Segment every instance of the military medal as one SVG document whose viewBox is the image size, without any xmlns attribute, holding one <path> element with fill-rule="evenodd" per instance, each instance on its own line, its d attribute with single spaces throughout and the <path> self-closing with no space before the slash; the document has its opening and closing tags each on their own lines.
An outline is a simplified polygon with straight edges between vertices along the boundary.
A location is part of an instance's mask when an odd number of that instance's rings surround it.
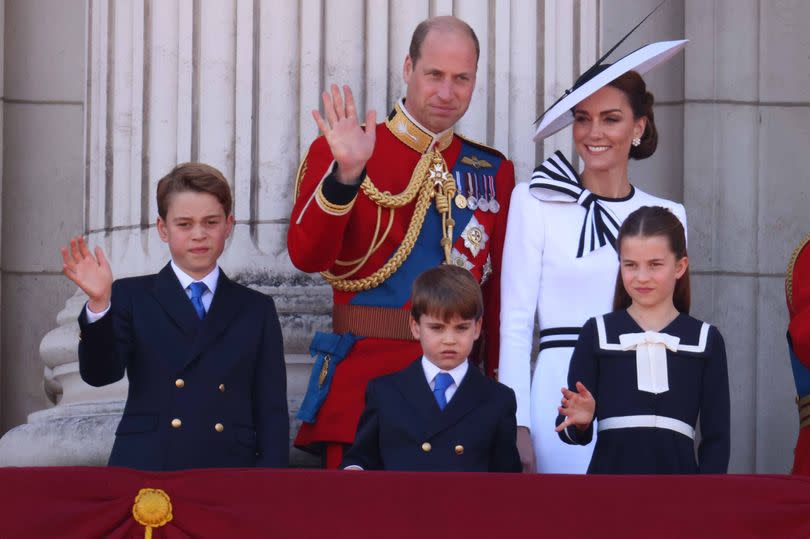
<svg viewBox="0 0 810 539">
<path fill-rule="evenodd" d="M 464 246 L 469 250 L 473 257 L 477 257 L 486 244 L 489 239 L 489 237 L 485 229 L 478 221 L 474 215 L 468 223 L 461 235 L 461 237 L 464 241 Z"/>
<path fill-rule="evenodd" d="M 495 214 L 499 212 L 500 206 L 496 198 L 495 183 L 495 178 L 490 175 L 489 177 L 490 185 L 490 189 L 491 199 L 489 205 L 489 211 Z"/>
<path fill-rule="evenodd" d="M 454 176 L 456 183 L 457 189 L 457 193 L 454 198 L 455 205 L 460 209 L 464 209 L 467 208 L 467 199 L 464 193 L 463 183 L 460 172 L 456 171 Z"/>
<path fill-rule="evenodd" d="M 478 206 L 478 200 L 476 196 L 477 192 L 477 186 L 474 182 L 474 178 L 473 173 L 466 173 L 468 182 L 468 186 L 467 205 L 470 210 L 475 211 Z"/>
<path fill-rule="evenodd" d="M 484 212 L 489 212 L 489 197 L 488 192 L 487 179 L 485 175 L 482 175 L 483 184 L 482 195 L 479 200 L 478 205 L 478 209 Z M 477 184 L 479 178 L 476 175 Z"/>
</svg>

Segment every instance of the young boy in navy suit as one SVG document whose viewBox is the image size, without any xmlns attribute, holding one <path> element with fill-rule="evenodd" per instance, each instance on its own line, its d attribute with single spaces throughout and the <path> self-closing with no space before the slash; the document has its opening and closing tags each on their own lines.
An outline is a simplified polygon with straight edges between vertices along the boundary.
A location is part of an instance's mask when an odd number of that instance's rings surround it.
<svg viewBox="0 0 810 539">
<path fill-rule="evenodd" d="M 366 406 L 360 419 L 354 444 L 346 454 L 341 466 L 346 469 L 417 471 L 466 471 L 521 472 L 521 465 L 516 446 L 516 400 L 512 390 L 482 374 L 476 367 L 469 364 L 468 357 L 481 330 L 483 304 L 480 286 L 466 269 L 450 265 L 443 265 L 424 272 L 414 281 L 411 302 L 411 331 L 422 347 L 423 356 L 401 371 L 372 380 L 366 388 Z"/>
<path fill-rule="evenodd" d="M 130 386 L 124 412 L 108 464 L 147 470 L 170 470 L 212 467 L 284 467 L 288 464 L 289 424 L 286 395 L 286 379 L 281 329 L 272 298 L 230 281 L 216 264 L 234 225 L 231 190 L 219 170 L 197 162 L 178 165 L 157 185 L 158 233 L 168 245 L 172 259 L 158 274 L 115 280 L 101 247 L 91 253 L 81 235 L 71 239 L 69 249 L 63 248 L 64 273 L 90 297 L 79 317 L 80 330 L 79 359 L 81 376 L 89 385 L 102 386 L 119 380 L 127 373 Z"/>
</svg>

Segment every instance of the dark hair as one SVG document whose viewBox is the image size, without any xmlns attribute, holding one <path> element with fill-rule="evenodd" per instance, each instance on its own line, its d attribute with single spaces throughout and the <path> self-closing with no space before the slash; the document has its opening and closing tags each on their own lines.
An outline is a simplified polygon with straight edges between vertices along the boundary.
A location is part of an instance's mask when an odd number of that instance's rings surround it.
<svg viewBox="0 0 810 539">
<path fill-rule="evenodd" d="M 629 157 L 635 159 L 644 159 L 653 155 L 657 147 L 658 137 L 657 130 L 655 125 L 653 108 L 654 100 L 653 94 L 648 91 L 644 79 L 635 71 L 629 71 L 610 82 L 608 85 L 618 89 L 624 93 L 628 99 L 635 119 L 643 117 L 647 118 L 645 129 L 641 137 L 641 142 L 639 146 L 630 146 Z"/>
<path fill-rule="evenodd" d="M 677 261 L 687 256 L 686 241 L 684 227 L 680 221 L 669 209 L 659 206 L 642 206 L 630 214 L 624 221 L 620 229 L 617 240 L 617 251 L 621 257 L 621 243 L 625 237 L 643 237 L 662 236 L 667 238 L 671 250 Z M 691 306 L 690 281 L 689 270 L 687 265 L 686 271 L 676 282 L 673 294 L 673 304 L 679 312 L 688 314 Z M 620 266 L 617 276 L 614 295 L 613 310 L 625 309 L 632 304 L 632 300 L 623 285 Z"/>
<path fill-rule="evenodd" d="M 460 31 L 468 33 L 474 44 L 476 55 L 476 64 L 480 56 L 480 47 L 478 39 L 473 29 L 465 22 L 453 16 L 435 16 L 427 19 L 419 23 L 413 33 L 409 48 L 409 56 L 414 66 L 421 55 L 421 47 L 429 32 L 434 29 L 442 31 Z"/>
<path fill-rule="evenodd" d="M 194 192 L 211 194 L 219 201 L 223 208 L 226 217 L 231 214 L 233 201 L 230 186 L 221 172 L 216 168 L 206 164 L 189 162 L 178 165 L 158 182 L 156 196 L 159 216 L 165 221 L 172 195 L 177 193 L 190 191 Z"/>
<path fill-rule="evenodd" d="M 480 320 L 483 315 L 483 302 L 481 290 L 479 284 L 467 269 L 453 265 L 443 265 L 427 270 L 419 275 L 413 283 L 411 301 L 411 316 L 418 322 L 421 316 L 425 314 L 448 321 L 456 315 L 465 320 Z"/>
</svg>

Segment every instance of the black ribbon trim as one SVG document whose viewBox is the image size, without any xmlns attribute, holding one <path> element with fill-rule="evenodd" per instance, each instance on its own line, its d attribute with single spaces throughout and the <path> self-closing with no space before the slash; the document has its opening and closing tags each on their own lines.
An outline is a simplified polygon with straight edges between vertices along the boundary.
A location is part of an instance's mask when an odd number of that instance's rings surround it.
<svg viewBox="0 0 810 539">
<path fill-rule="evenodd" d="M 556 327 L 542 330 L 539 333 L 540 339 L 547 336 L 558 335 L 567 335 L 578 336 L 581 331 L 581 327 Z"/>
<path fill-rule="evenodd" d="M 576 346 L 577 340 L 555 340 L 551 341 L 541 342 L 538 349 L 538 352 L 542 351 L 546 349 L 557 348 L 572 348 Z"/>
<path fill-rule="evenodd" d="M 577 258 L 581 258 L 587 252 L 593 251 L 600 247 L 610 244 L 615 250 L 618 231 L 621 225 L 619 221 L 611 215 L 610 211 L 600 204 L 600 197 L 590 192 L 581 200 L 582 195 L 586 191 L 578 174 L 559 149 L 553 156 L 546 160 L 537 167 L 530 183 L 530 188 L 540 188 L 565 194 L 586 209 L 586 212 L 578 243 Z M 565 185 L 557 185 L 548 181 L 557 182 Z"/>
</svg>

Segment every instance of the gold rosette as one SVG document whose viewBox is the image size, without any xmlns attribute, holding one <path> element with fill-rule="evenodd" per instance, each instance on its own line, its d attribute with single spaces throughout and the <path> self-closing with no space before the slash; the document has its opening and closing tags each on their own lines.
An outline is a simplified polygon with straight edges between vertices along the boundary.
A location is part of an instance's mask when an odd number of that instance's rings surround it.
<svg viewBox="0 0 810 539">
<path fill-rule="evenodd" d="M 145 532 L 144 539 L 152 539 L 152 528 L 162 527 L 173 519 L 171 500 L 167 493 L 161 489 L 142 488 L 136 497 L 132 510 L 133 517 L 137 522 L 145 527 Z"/>
</svg>

